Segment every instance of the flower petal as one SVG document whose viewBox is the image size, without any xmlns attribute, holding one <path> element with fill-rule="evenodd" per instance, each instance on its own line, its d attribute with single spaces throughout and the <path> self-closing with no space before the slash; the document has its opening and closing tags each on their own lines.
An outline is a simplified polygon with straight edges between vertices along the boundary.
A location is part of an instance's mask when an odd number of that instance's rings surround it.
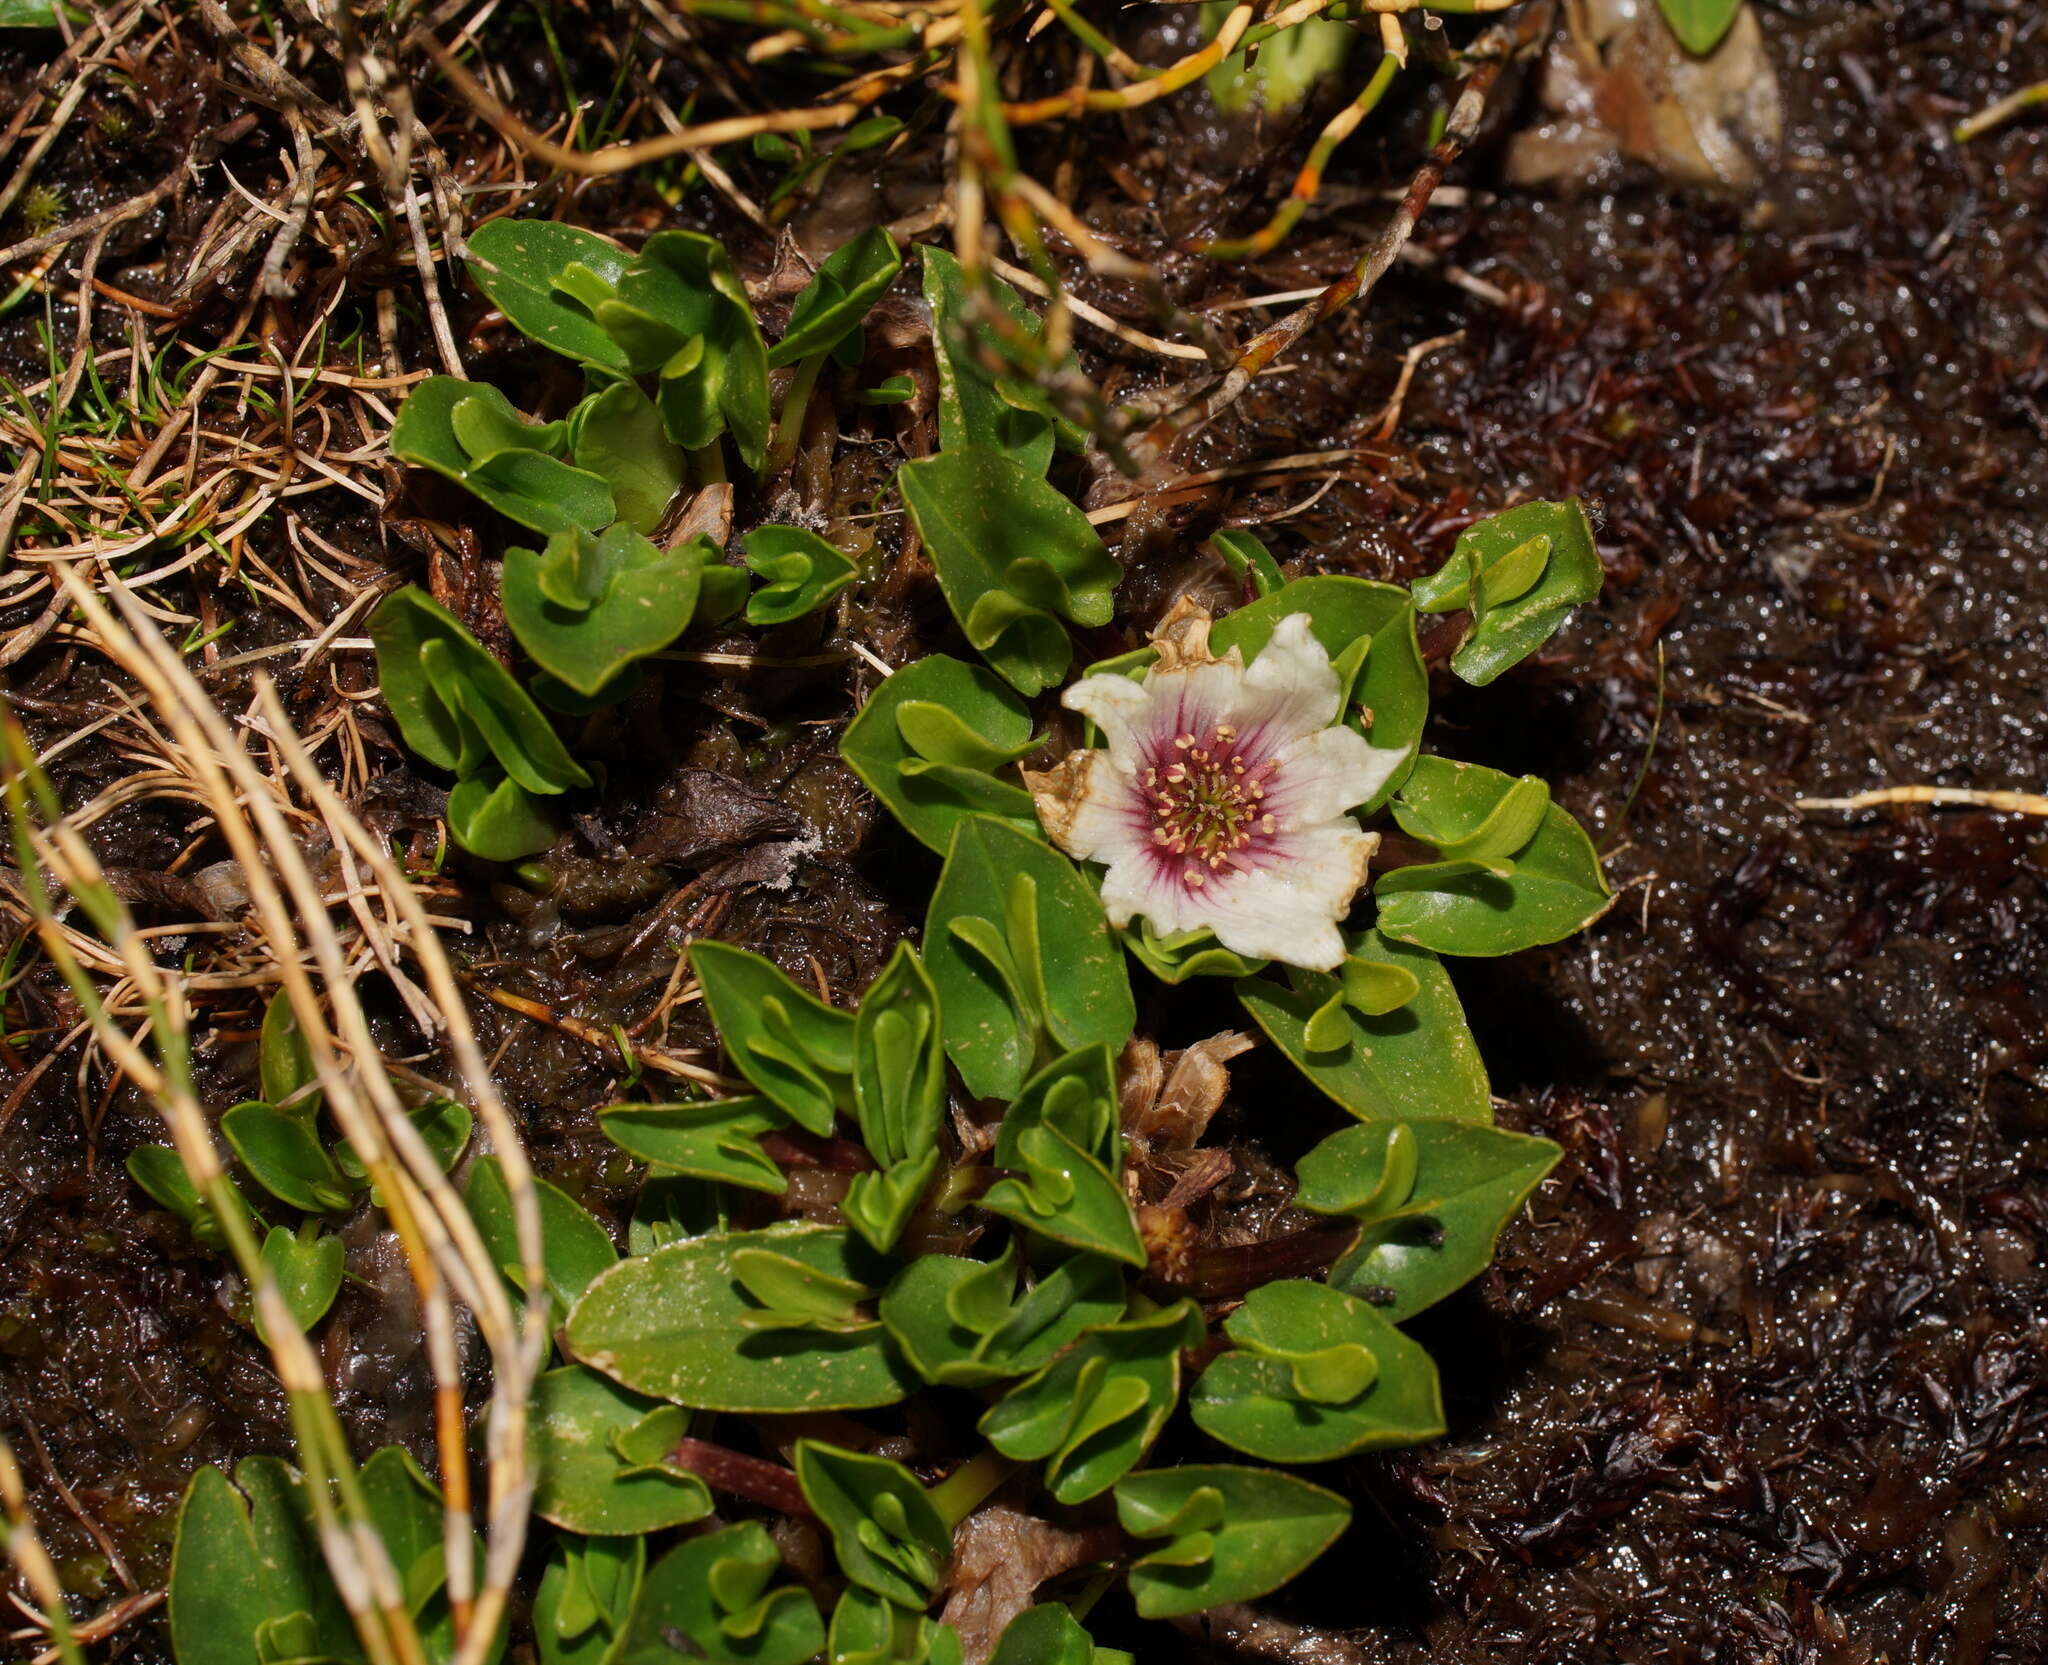
<svg viewBox="0 0 2048 1665">
<path fill-rule="evenodd" d="M 1340 966 L 1347 951 L 1337 927 L 1364 881 L 1379 836 L 1361 832 L 1346 818 L 1289 833 L 1280 840 L 1275 862 L 1233 876 L 1226 882 L 1202 886 L 1193 911 L 1197 916 L 1177 928 L 1206 924 L 1225 947 L 1248 957 L 1265 958 L 1324 972 Z"/>
<path fill-rule="evenodd" d="M 1377 748 L 1355 730 L 1342 726 L 1325 728 L 1295 740 L 1280 753 L 1267 780 L 1265 806 L 1285 825 L 1303 826 L 1328 821 L 1369 801 L 1388 781 L 1407 755 L 1402 748 Z"/>
<path fill-rule="evenodd" d="M 1070 817 L 1057 829 L 1041 807 L 1041 817 L 1063 849 L 1077 858 L 1110 864 L 1151 848 L 1151 823 L 1147 807 L 1130 776 L 1118 768 L 1109 754 L 1100 750 L 1073 754 L 1069 761 L 1080 760 L 1074 774 L 1075 792 Z"/>
<path fill-rule="evenodd" d="M 1308 614 L 1291 614 L 1281 620 L 1247 672 L 1234 712 L 1227 720 L 1236 724 L 1244 750 L 1274 754 L 1291 742 L 1333 723 L 1339 714 L 1342 693 L 1328 654 L 1312 633 Z"/>
<path fill-rule="evenodd" d="M 1116 673 L 1099 673 L 1081 679 L 1063 692 L 1061 704 L 1091 720 L 1102 733 L 1111 756 L 1127 771 L 1135 772 L 1142 767 L 1141 734 L 1149 733 L 1154 695 L 1149 685 Z"/>
<path fill-rule="evenodd" d="M 1183 882 L 1176 867 L 1170 867 L 1156 860 L 1149 851 L 1139 850 L 1115 860 L 1103 876 L 1101 898 L 1113 926 L 1121 929 L 1139 915 L 1149 921 L 1157 935 L 1166 936 L 1205 925 L 1207 920 L 1201 909 L 1201 901 Z"/>
</svg>

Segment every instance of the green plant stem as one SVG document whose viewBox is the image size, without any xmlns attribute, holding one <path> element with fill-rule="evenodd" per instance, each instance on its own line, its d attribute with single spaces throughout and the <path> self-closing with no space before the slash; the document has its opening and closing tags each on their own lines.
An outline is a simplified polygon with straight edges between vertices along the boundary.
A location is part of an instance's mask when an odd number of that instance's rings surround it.
<svg viewBox="0 0 2048 1665">
<path fill-rule="evenodd" d="M 763 468 L 763 477 L 772 477 L 791 465 L 798 447 L 807 410 L 819 376 L 828 357 L 829 352 L 818 352 L 799 361 L 785 395 L 771 444 Z"/>
<path fill-rule="evenodd" d="M 928 1497 L 950 1531 L 969 1515 L 1021 1465 L 1001 1456 L 991 1449 L 986 1449 L 928 1490 Z"/>
</svg>

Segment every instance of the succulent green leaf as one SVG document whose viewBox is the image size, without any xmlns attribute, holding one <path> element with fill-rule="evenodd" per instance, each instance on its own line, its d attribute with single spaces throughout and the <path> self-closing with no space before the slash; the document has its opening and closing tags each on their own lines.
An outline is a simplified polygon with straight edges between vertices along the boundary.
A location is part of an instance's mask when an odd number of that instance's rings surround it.
<svg viewBox="0 0 2048 1665">
<path fill-rule="evenodd" d="M 616 1105 L 600 1112 L 600 1128 L 614 1144 L 657 1169 L 740 1186 L 778 1196 L 787 1187 L 784 1172 L 759 1148 L 759 1136 L 787 1124 L 785 1115 L 766 1098 L 752 1096 L 719 1101 Z"/>
<path fill-rule="evenodd" d="M 984 342 L 993 349 L 992 324 L 1034 347 L 1042 340 L 1042 323 L 1012 287 L 987 272 L 974 283 L 948 250 L 929 245 L 920 249 L 924 295 L 931 309 L 939 386 L 939 431 L 942 450 L 981 445 L 1004 452 L 1036 476 L 1045 475 L 1056 443 L 1077 450 L 1085 440 L 1080 427 L 1058 413 L 1040 388 L 1024 377 L 989 370 L 984 362 Z"/>
<path fill-rule="evenodd" d="M 734 1250 L 729 1258 L 734 1278 L 753 1305 L 737 1319 L 740 1329 L 766 1331 L 817 1328 L 847 1335 L 872 1328 L 878 1321 L 861 1307 L 877 1292 L 858 1278 L 830 1273 L 798 1257 L 762 1246 Z"/>
<path fill-rule="evenodd" d="M 1052 1050 L 1072 1051 L 1097 1043 L 1120 1049 L 1136 1022 L 1125 961 L 1094 889 L 1067 859 L 1027 833 L 987 816 L 967 816 L 956 823 L 946 862 L 927 913 L 924 955 L 941 1004 L 945 1045 L 971 1094 L 989 1098 L 1015 1095 L 1048 1039 Z"/>
<path fill-rule="evenodd" d="M 1102 1493 L 1142 1460 L 1174 1408 L 1179 1394 L 1181 1352 L 1199 1344 L 1205 1331 L 1200 1312 L 1192 1301 L 1182 1301 L 1089 1331 L 1039 1373 L 1015 1387 L 981 1417 L 980 1431 L 1001 1454 L 1021 1461 L 1044 1461 L 1046 1487 L 1060 1503 L 1073 1504 Z"/>
<path fill-rule="evenodd" d="M 617 1262 L 617 1252 L 605 1227 L 567 1192 L 536 1175 L 532 1180 L 539 1211 L 542 1236 L 543 1271 L 557 1323 L 596 1276 Z M 463 1195 L 487 1251 L 514 1288 L 525 1289 L 525 1275 L 512 1202 L 499 1157 L 488 1156 L 471 1166 Z"/>
<path fill-rule="evenodd" d="M 643 1534 L 698 1520 L 713 1512 L 713 1499 L 703 1480 L 649 1453 L 624 1454 L 625 1437 L 644 1425 L 652 1412 L 678 1410 L 628 1392 L 605 1376 L 578 1364 L 544 1373 L 536 1379 L 529 1433 L 536 1478 L 533 1510 L 544 1519 L 567 1530 L 594 1535 Z"/>
<path fill-rule="evenodd" d="M 1237 1349 L 1215 1358 L 1189 1393 L 1195 1423 L 1214 1438 L 1264 1460 L 1291 1463 L 1328 1461 L 1355 1452 L 1417 1443 L 1441 1435 L 1444 1423 L 1437 1370 L 1429 1354 L 1366 1302 L 1319 1283 L 1288 1279 L 1255 1288 L 1223 1327 Z"/>
<path fill-rule="evenodd" d="M 299 1331 L 308 1331 L 328 1312 L 341 1287 L 345 1255 L 341 1237 L 322 1233 L 310 1223 L 297 1234 L 282 1227 L 272 1227 L 264 1238 L 261 1257 Z M 257 1334 L 267 1343 L 271 1340 L 260 1308 L 251 1308 Z"/>
<path fill-rule="evenodd" d="M 1381 934 L 1443 953 L 1479 956 L 1499 955 L 1560 940 L 1600 917 L 1612 899 L 1596 852 L 1579 822 L 1553 803 L 1547 803 L 1533 835 L 1507 858 L 1493 857 L 1487 863 L 1467 857 L 1395 869 L 1379 876 L 1375 888 Z M 1501 805 L 1479 827 L 1482 838 L 1497 817 L 1509 816 L 1508 834 L 1520 824 L 1511 818 L 1521 784 L 1498 772 L 1434 757 L 1420 759 L 1401 790 L 1400 802 L 1417 824 L 1457 829 L 1465 824 L 1459 812 L 1488 793 Z"/>
<path fill-rule="evenodd" d="M 316 1072 L 311 1050 L 303 1034 L 287 993 L 280 989 L 268 1002 L 259 1035 L 259 1080 L 263 1101 L 308 1118 L 318 1110 L 324 1096 L 314 1087 Z"/>
<path fill-rule="evenodd" d="M 452 1169 L 468 1143 L 473 1127 L 473 1117 L 467 1107 L 451 1099 L 436 1097 L 406 1113 L 444 1173 Z M 352 1180 L 366 1179 L 369 1171 L 350 1140 L 342 1140 L 335 1146 L 334 1155 L 337 1168 Z M 381 1191 L 373 1186 L 370 1198 L 378 1206 L 384 1206 Z"/>
<path fill-rule="evenodd" d="M 1269 961 L 1247 958 L 1223 947 L 1209 930 L 1198 929 L 1160 936 L 1142 916 L 1119 933 L 1133 957 L 1160 981 L 1174 986 L 1195 977 L 1212 976 L 1238 978 L 1249 977 L 1265 969 Z"/>
<path fill-rule="evenodd" d="M 643 1583 L 646 1563 L 646 1539 L 641 1536 L 580 1538 L 566 1533 L 558 1538 L 538 1586 L 533 1611 L 534 1640 L 541 1665 L 602 1665 L 625 1630 Z"/>
<path fill-rule="evenodd" d="M 1231 1602 L 1251 1601 L 1292 1580 L 1336 1540 L 1350 1520 L 1350 1504 L 1333 1492 L 1274 1470 L 1226 1465 L 1190 1465 L 1126 1476 L 1115 1488 L 1119 1522 L 1128 1534 L 1166 1542 L 1133 1564 L 1128 1578 L 1141 1617 L 1168 1618 Z"/>
<path fill-rule="evenodd" d="M 1072 647 L 1063 621 L 1090 628 L 1108 624 L 1121 571 L 1082 511 L 1064 494 L 999 450 L 970 445 L 902 466 L 898 487 L 929 553 L 950 607 L 973 644 L 1001 676 L 1028 697 L 1059 681 L 1071 664 Z"/>
<path fill-rule="evenodd" d="M 1224 562 L 1235 579 L 1261 597 L 1274 593 L 1286 584 L 1285 576 L 1265 544 L 1253 533 L 1240 529 L 1227 529 L 1213 534 L 1208 544 Z"/>
<path fill-rule="evenodd" d="M 1742 0 L 1659 0 L 1660 11 L 1687 52 L 1700 56 L 1710 53 L 1718 47 L 1742 9 Z"/>
<path fill-rule="evenodd" d="M 1416 606 L 1427 613 L 1466 608 L 1473 614 L 1468 634 L 1451 659 L 1452 670 L 1470 684 L 1484 686 L 1542 646 L 1562 626 L 1574 608 L 1597 597 L 1603 578 L 1591 526 L 1578 499 L 1529 502 L 1469 527 L 1460 536 L 1449 561 L 1434 574 L 1413 585 Z"/>
<path fill-rule="evenodd" d="M 1143 1267 L 1147 1257 L 1121 1178 L 1123 1154 L 1113 1064 L 1107 1046 L 1096 1043 L 1054 1060 L 1027 1082 L 1003 1118 L 993 1153 L 994 1164 L 1007 1172 L 982 1197 L 982 1206 L 1053 1242 Z"/>
<path fill-rule="evenodd" d="M 969 815 L 988 814 L 1033 835 L 1039 826 L 1028 792 L 991 772 L 1028 753 L 1034 746 L 1030 714 L 1014 693 L 990 673 L 939 653 L 914 660 L 881 683 L 843 734 L 840 751 L 851 768 L 903 826 L 926 845 L 944 854 L 957 825 Z"/>
<path fill-rule="evenodd" d="M 1439 1118 L 1484 1123 L 1491 1120 L 1491 1100 L 1486 1072 L 1450 978 L 1433 953 L 1369 930 L 1351 939 L 1351 959 L 1390 966 L 1415 978 L 1416 992 L 1398 1007 L 1381 1015 L 1368 1015 L 1346 1002 L 1344 984 L 1337 976 L 1291 969 L 1286 983 L 1266 978 L 1249 978 L 1236 985 L 1241 1001 L 1267 1035 L 1323 1091 L 1362 1121 Z"/>
<path fill-rule="evenodd" d="M 1027 1288 L 1018 1288 L 1018 1260 L 1014 1237 L 996 1261 L 986 1263 L 942 1254 L 921 1255 L 898 1273 L 880 1300 L 879 1315 L 916 1369 L 931 1383 L 971 1388 L 1035 1372 L 1088 1329 L 1116 1321 L 1125 1310 L 1123 1274 L 1114 1261 L 1082 1253 L 1059 1261 Z"/>
<path fill-rule="evenodd" d="M 481 226 L 467 239 L 472 273 L 490 300 L 521 333 L 563 355 L 615 371 L 627 369 L 626 354 L 596 322 L 592 309 L 596 301 L 610 293 L 632 258 L 617 245 L 593 233 L 553 221 L 500 218 Z"/>
<path fill-rule="evenodd" d="M 950 1555 L 951 1533 L 916 1477 L 897 1462 L 848 1450 L 807 1438 L 794 1446 L 794 1467 L 806 1500 L 831 1536 L 840 1567 L 850 1582 L 911 1610 L 923 1608 L 935 1594 Z"/>
<path fill-rule="evenodd" d="M 757 528 L 742 539 L 746 564 L 764 583 L 746 603 L 747 623 L 762 626 L 780 625 L 818 609 L 852 582 L 857 574 L 856 564 L 817 534 L 795 525 L 770 525 Z"/>
<path fill-rule="evenodd" d="M 621 520 L 634 531 L 650 534 L 660 523 L 683 483 L 685 460 L 681 449 L 664 432 L 659 410 L 635 381 L 616 381 L 585 398 L 566 420 L 573 465 L 608 482 Z"/>
<path fill-rule="evenodd" d="M 338 1169 L 309 1121 L 253 1100 L 233 1107 L 222 1116 L 220 1129 L 251 1178 L 287 1206 L 311 1213 L 338 1212 L 353 1207 L 358 1188 Z"/>
<path fill-rule="evenodd" d="M 1515 855 L 1539 832 L 1551 803 L 1548 785 L 1537 776 L 1509 777 L 1491 770 L 1436 759 L 1410 792 L 1394 799 L 1393 811 L 1396 822 L 1409 837 L 1435 846 L 1442 861 L 1475 860 L 1502 878 L 1513 876 Z"/>
<path fill-rule="evenodd" d="M 934 1152 L 945 1109 L 946 1084 L 938 993 L 917 951 L 905 941 L 864 994 L 854 1022 L 854 1102 L 862 1139 L 879 1164 L 889 1166 Z"/>
<path fill-rule="evenodd" d="M 722 246 L 713 238 L 692 232 L 668 231 L 655 234 L 616 282 L 616 297 L 597 303 L 597 321 L 625 351 L 632 373 L 658 375 L 657 400 L 669 438 L 689 450 L 702 449 L 728 430 L 748 468 L 759 469 L 765 455 L 771 421 L 767 350 L 745 291 Z"/>
<path fill-rule="evenodd" d="M 438 473 L 462 486 L 509 519 L 545 535 L 575 527 L 594 532 L 615 518 L 617 511 L 609 484 L 601 477 L 571 465 L 550 452 L 562 449 L 567 433 L 562 424 L 528 425 L 501 391 L 489 385 L 437 375 L 417 384 L 398 412 L 387 443 L 393 456 L 406 464 Z"/>
<path fill-rule="evenodd" d="M 822 1621 L 811 1595 L 791 1585 L 769 1588 L 782 1561 L 766 1529 L 756 1520 L 685 1541 L 648 1569 L 625 1636 L 613 1657 L 613 1665 L 672 1665 L 679 1657 L 707 1661 L 711 1665 L 803 1665 L 819 1653 L 825 1641 Z"/>
<path fill-rule="evenodd" d="M 591 784 L 589 774 L 571 758 L 543 714 L 509 674 L 450 613 L 416 587 L 406 587 L 387 597 L 372 614 L 368 629 L 376 646 L 380 681 L 386 703 L 410 747 L 433 766 L 464 775 L 475 775 L 490 759 L 529 793 L 554 794 Z"/>
<path fill-rule="evenodd" d="M 487 763 L 477 773 L 457 782 L 450 790 L 447 815 L 450 832 L 460 846 L 482 859 L 503 862 L 516 861 L 551 848 L 561 829 L 546 799 L 531 792 Z"/>
<path fill-rule="evenodd" d="M 1341 1130 L 1300 1159 L 1298 1205 L 1314 1212 L 1357 1218 L 1361 1234 L 1330 1271 L 1331 1286 L 1371 1298 L 1389 1321 L 1401 1322 L 1451 1293 L 1482 1271 L 1493 1257 L 1499 1234 L 1560 1157 L 1558 1147 L 1549 1141 L 1486 1126 L 1436 1122 L 1373 1124 Z"/>
<path fill-rule="evenodd" d="M 941 1154 L 935 1146 L 918 1157 L 908 1158 L 881 1169 L 852 1175 L 839 1209 L 848 1222 L 875 1250 L 887 1252 L 902 1234 L 938 1172 Z"/>
<path fill-rule="evenodd" d="M 577 693 L 594 698 L 629 665 L 668 646 L 692 621 L 703 571 L 716 552 L 707 539 L 697 538 L 665 551 L 625 524 L 616 524 L 597 537 L 571 531 L 551 538 L 545 551 L 514 547 L 505 552 L 501 589 L 506 620 L 534 663 Z"/>
<path fill-rule="evenodd" d="M 809 995 L 766 958 L 716 940 L 700 940 L 691 946 L 691 963 L 728 1054 L 740 1072 L 802 1127 L 820 1136 L 830 1134 L 836 1112 L 853 1109 L 854 1018 Z"/>
<path fill-rule="evenodd" d="M 358 1652 L 353 1629 L 320 1560 L 300 1479 L 276 1458 L 250 1458 L 237 1468 L 239 1487 L 217 1468 L 208 1465 L 195 1471 L 180 1508 L 168 1590 L 170 1640 L 180 1665 L 263 1665 L 256 1639 L 264 1627 L 299 1617 L 306 1639 L 333 1657 L 350 1658 Z"/>
<path fill-rule="evenodd" d="M 142 1145 L 131 1151 L 124 1164 L 132 1179 L 152 1200 L 182 1221 L 198 1245 L 219 1250 L 227 1247 L 227 1233 L 193 1184 L 174 1148 L 167 1145 Z"/>
<path fill-rule="evenodd" d="M 593 1281 L 568 1321 L 568 1346 L 573 1355 L 633 1390 L 698 1408 L 760 1414 L 879 1406 L 899 1401 L 915 1379 L 881 1326 L 871 1324 L 847 1333 L 813 1326 L 776 1330 L 748 1329 L 742 1321 L 764 1306 L 741 1282 L 736 1258 L 752 1250 L 801 1262 L 828 1278 L 875 1288 L 888 1280 L 888 1266 L 844 1229 L 804 1225 L 686 1238 L 629 1259 Z M 759 1263 L 748 1266 L 758 1280 Z"/>
<path fill-rule="evenodd" d="M 875 225 L 847 242 L 829 256 L 795 299 L 785 336 L 769 351 L 769 368 L 777 368 L 832 349 L 860 325 L 867 312 L 893 282 L 902 268 L 902 252 L 886 229 Z"/>
<path fill-rule="evenodd" d="M 1047 1603 L 1031 1607 L 1008 1622 L 989 1665 L 1131 1665 L 1132 1656 L 1124 1651 L 1099 1647 L 1063 1604 Z"/>
<path fill-rule="evenodd" d="M 833 1613 L 824 1657 L 829 1665 L 963 1665 L 959 1635 L 952 1627 L 936 1623 L 924 1614 L 901 1606 L 857 1585 L 847 1587 Z"/>
</svg>

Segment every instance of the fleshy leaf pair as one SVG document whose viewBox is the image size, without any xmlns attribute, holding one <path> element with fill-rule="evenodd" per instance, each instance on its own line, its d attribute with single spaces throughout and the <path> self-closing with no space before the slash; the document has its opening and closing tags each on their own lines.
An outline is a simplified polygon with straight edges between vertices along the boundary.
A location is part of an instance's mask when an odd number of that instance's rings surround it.
<svg viewBox="0 0 2048 1665">
<path fill-rule="evenodd" d="M 1113 1063 L 1107 1047 L 1098 1043 L 1055 1060 L 1028 1080 L 1002 1119 L 993 1153 L 994 1164 L 1007 1172 L 983 1196 L 981 1205 L 1050 1241 L 1142 1267 L 1147 1256 L 1121 1182 L 1122 1144 Z"/>
<path fill-rule="evenodd" d="M 395 591 L 378 606 L 370 621 L 384 697 L 409 746 L 428 762 L 458 776 L 449 801 L 449 822 L 459 842 L 485 859 L 512 860 L 548 847 L 554 827 L 540 799 L 592 784 L 589 774 L 570 755 L 530 696 L 449 612 L 416 587 Z"/>
<path fill-rule="evenodd" d="M 1470 1281 L 1492 1260 L 1499 1233 L 1561 1156 L 1553 1142 L 1487 1126 L 1435 1121 L 1372 1123 L 1345 1129 L 1323 1141 L 1300 1160 L 1297 1205 L 1315 1212 L 1357 1219 L 1360 1235 L 1330 1270 L 1331 1286 L 1372 1298 L 1386 1319 L 1403 1321 Z"/>
<path fill-rule="evenodd" d="M 1135 1009 L 1123 956 L 1093 888 L 1065 858 L 1037 839 L 991 817 L 976 815 L 959 819 L 926 919 L 925 960 L 942 1003 L 946 1047 L 969 1091 L 981 1098 L 1015 1096 L 1038 1059 L 1098 1044 L 1120 1048 L 1135 1024 Z"/>
<path fill-rule="evenodd" d="M 1419 1443 L 1442 1434 L 1444 1423 L 1437 1369 L 1429 1354 L 1365 1301 L 1320 1283 L 1289 1279 L 1255 1288 L 1223 1326 L 1236 1349 L 1213 1360 L 1189 1395 L 1194 1422 L 1213 1437 L 1268 1462 L 1326 1462 L 1358 1451 Z"/>
<path fill-rule="evenodd" d="M 1470 684 L 1485 686 L 1548 641 L 1576 606 L 1596 598 L 1602 583 L 1602 571 L 1589 522 L 1578 499 L 1526 503 L 1471 526 L 1460 535 L 1450 560 L 1436 573 L 1412 586 L 1416 604 L 1424 612 L 1470 611 L 1471 628 L 1451 659 L 1452 670 Z"/>
<path fill-rule="evenodd" d="M 937 1254 L 921 1255 L 895 1277 L 880 1301 L 879 1313 L 912 1364 L 929 1382 L 960 1387 L 980 1386 L 1039 1370 L 1085 1331 L 1118 1319 L 1126 1306 L 1122 1273 L 1112 1261 L 1082 1253 L 1063 1259 L 1022 1290 L 1018 1288 L 1019 1257 L 1014 1237 L 993 1262 Z"/>
<path fill-rule="evenodd" d="M 417 384 L 401 407 L 388 440 L 392 455 L 405 463 L 444 475 L 516 523 L 544 534 L 576 529 L 594 532 L 611 523 L 620 511 L 606 477 L 561 459 L 571 446 L 567 422 L 529 423 L 497 387 L 438 375 Z"/>
<path fill-rule="evenodd" d="M 912 835 L 943 855 L 957 826 L 969 815 L 988 815 L 1027 835 L 1037 835 L 1038 823 L 1029 795 L 1014 779 L 998 774 L 1035 748 L 1030 713 L 1012 691 L 990 673 L 940 653 L 918 659 L 891 674 L 873 693 L 841 738 L 842 755 L 860 778 Z"/>
</svg>

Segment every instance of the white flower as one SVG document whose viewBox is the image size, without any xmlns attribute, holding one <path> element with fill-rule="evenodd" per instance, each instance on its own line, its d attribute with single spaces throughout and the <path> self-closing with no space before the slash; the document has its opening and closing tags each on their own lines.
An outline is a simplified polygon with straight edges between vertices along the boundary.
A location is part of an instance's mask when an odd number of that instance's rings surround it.
<svg viewBox="0 0 2048 1665">
<path fill-rule="evenodd" d="M 1336 969 L 1346 952 L 1338 927 L 1363 881 L 1379 836 L 1362 832 L 1348 811 L 1370 799 L 1399 766 L 1401 750 L 1377 748 L 1340 722 L 1342 693 L 1327 652 L 1312 634 L 1306 613 L 1284 617 L 1249 669 L 1235 646 L 1220 660 L 1208 651 L 1209 615 L 1183 597 L 1153 637 L 1161 657 L 1142 682 L 1117 674 L 1090 675 L 1065 691 L 1062 702 L 1098 725 L 1107 749 L 1073 752 L 1052 771 L 1026 774 L 1041 819 L 1055 842 L 1075 857 L 1107 865 L 1101 894 L 1112 923 L 1120 927 L 1141 915 L 1161 937 L 1205 927 L 1237 954 L 1321 970 Z"/>
</svg>

